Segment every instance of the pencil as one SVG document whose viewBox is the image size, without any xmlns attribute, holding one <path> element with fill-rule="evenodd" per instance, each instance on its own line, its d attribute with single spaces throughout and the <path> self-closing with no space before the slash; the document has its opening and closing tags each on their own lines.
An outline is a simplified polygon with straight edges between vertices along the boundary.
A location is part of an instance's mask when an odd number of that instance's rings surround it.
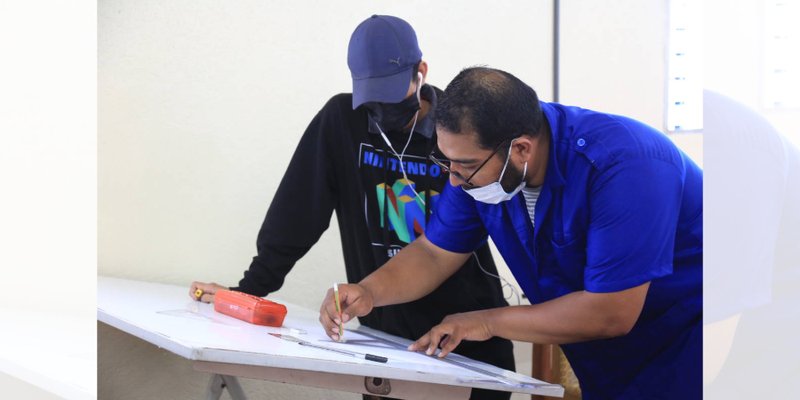
<svg viewBox="0 0 800 400">
<path fill-rule="evenodd" d="M 339 330 L 339 336 L 338 341 L 343 341 L 343 326 L 341 306 L 339 296 L 338 288 L 338 284 L 334 283 L 333 288 L 334 290 L 334 294 L 336 309 L 339 315 L 339 322 L 338 326 Z"/>
</svg>

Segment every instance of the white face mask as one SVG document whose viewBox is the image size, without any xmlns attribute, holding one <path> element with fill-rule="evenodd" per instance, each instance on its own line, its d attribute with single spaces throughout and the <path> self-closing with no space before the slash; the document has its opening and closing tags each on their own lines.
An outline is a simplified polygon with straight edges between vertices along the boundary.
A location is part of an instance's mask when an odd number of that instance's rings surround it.
<svg viewBox="0 0 800 400">
<path fill-rule="evenodd" d="M 527 161 L 525 161 L 521 182 L 512 192 L 508 193 L 503 189 L 501 182 L 510 158 L 511 149 L 513 145 L 513 140 L 512 140 L 505 163 L 498 180 L 488 185 L 471 189 L 462 189 L 477 201 L 488 204 L 498 204 L 501 202 L 509 200 L 519 193 L 525 185 L 525 176 L 527 172 Z"/>
</svg>

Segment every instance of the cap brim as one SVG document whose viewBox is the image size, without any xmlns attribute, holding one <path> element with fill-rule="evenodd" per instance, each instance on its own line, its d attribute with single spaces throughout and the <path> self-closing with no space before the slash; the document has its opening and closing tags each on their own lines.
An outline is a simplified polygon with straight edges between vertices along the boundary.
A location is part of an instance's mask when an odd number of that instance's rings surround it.
<svg viewBox="0 0 800 400">
<path fill-rule="evenodd" d="M 387 76 L 376 78 L 353 79 L 353 109 L 367 102 L 397 103 L 403 100 L 406 96 L 411 80 L 409 72 L 412 68 L 410 67 L 395 74 Z"/>
</svg>

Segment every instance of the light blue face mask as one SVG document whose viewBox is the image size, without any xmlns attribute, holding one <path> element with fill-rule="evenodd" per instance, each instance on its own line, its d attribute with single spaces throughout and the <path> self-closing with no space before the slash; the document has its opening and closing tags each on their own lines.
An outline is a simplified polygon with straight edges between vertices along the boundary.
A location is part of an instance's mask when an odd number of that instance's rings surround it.
<svg viewBox="0 0 800 400">
<path fill-rule="evenodd" d="M 488 204 L 498 204 L 501 202 L 509 200 L 519 193 L 525 185 L 525 178 L 527 171 L 527 161 L 525 162 L 522 176 L 520 184 L 511 192 L 506 192 L 503 188 L 501 182 L 509 162 L 514 139 L 511 141 L 505 163 L 498 180 L 488 185 L 471 189 L 466 189 L 462 187 L 463 190 L 477 201 Z"/>
</svg>

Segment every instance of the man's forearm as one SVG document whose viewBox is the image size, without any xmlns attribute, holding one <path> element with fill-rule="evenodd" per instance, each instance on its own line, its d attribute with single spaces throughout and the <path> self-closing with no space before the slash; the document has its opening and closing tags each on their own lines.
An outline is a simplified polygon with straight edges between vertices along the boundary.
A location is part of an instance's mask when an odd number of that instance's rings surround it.
<svg viewBox="0 0 800 400">
<path fill-rule="evenodd" d="M 601 294 L 582 291 L 573 293 L 542 303 L 533 305 L 505 307 L 487 310 L 485 317 L 492 335 L 514 340 L 546 344 L 560 344 L 608 338 L 624 335 L 633 327 L 641 311 L 648 284 L 617 293 Z"/>
<path fill-rule="evenodd" d="M 374 306 L 381 306 L 404 303 L 416 300 L 432 292 L 461 267 L 470 255 L 447 252 L 435 246 L 422 235 L 395 255 L 392 259 L 359 283 L 372 294 Z"/>
</svg>

